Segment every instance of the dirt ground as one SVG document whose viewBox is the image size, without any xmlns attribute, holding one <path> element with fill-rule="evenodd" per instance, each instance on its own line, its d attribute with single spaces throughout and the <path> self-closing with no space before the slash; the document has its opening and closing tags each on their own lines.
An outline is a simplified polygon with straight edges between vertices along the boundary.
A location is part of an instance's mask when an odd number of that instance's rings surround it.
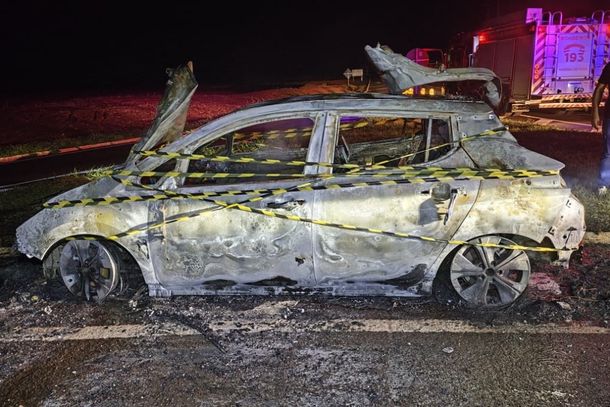
<svg viewBox="0 0 610 407">
<path fill-rule="evenodd" d="M 157 105 L 163 93 L 161 88 L 158 92 L 117 93 L 101 94 L 95 96 L 74 94 L 70 95 L 53 95 L 43 98 L 13 98 L 0 100 L 0 146 L 27 142 L 44 141 L 61 138 L 80 138 L 96 134 L 123 134 L 127 136 L 141 136 L 150 125 L 154 117 Z M 192 97 L 188 118 L 187 129 L 193 129 L 210 120 L 250 104 L 267 100 L 307 94 L 342 92 L 345 88 L 343 81 L 313 83 L 297 88 L 284 88 L 265 90 L 247 93 L 221 92 L 213 92 L 200 88 Z"/>
</svg>

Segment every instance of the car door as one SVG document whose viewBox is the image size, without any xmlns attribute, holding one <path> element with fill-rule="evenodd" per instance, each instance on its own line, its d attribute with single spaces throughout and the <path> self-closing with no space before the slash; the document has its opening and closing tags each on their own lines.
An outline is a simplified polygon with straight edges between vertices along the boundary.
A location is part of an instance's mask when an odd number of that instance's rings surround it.
<svg viewBox="0 0 610 407">
<path fill-rule="evenodd" d="M 385 231 L 407 233 L 412 235 L 441 240 L 451 239 L 473 204 L 479 187 L 479 181 L 457 181 L 431 182 L 421 179 L 413 181 L 398 177 L 379 177 L 379 173 L 356 174 L 347 169 L 334 168 L 335 178 L 324 181 L 329 188 L 315 192 L 314 218 L 330 222 Z M 341 115 L 335 128 L 335 137 L 327 136 L 336 143 L 334 156 L 326 158 L 337 164 L 347 163 L 360 165 L 382 163 L 388 167 L 387 173 L 394 167 L 410 165 L 442 165 L 442 161 L 452 161 L 451 156 L 458 154 L 457 143 L 453 143 L 452 121 L 449 116 L 420 115 L 412 117 L 383 114 L 374 115 Z M 351 230 L 315 225 L 313 229 L 315 272 L 319 283 L 328 284 L 338 281 L 360 281 L 379 282 L 401 278 L 405 282 L 415 283 L 420 282 L 447 243 L 427 240 L 400 238 Z M 332 187 L 341 183 L 341 188 Z"/>
<path fill-rule="evenodd" d="M 208 201 L 195 198 L 165 200 L 150 204 L 151 222 L 169 222 L 176 217 L 188 220 L 168 224 L 158 229 L 149 237 L 154 267 L 158 280 L 164 287 L 192 285 L 216 281 L 225 281 L 237 283 L 255 283 L 279 278 L 292 283 L 312 286 L 315 282 L 312 255 L 312 228 L 310 224 L 223 207 Z M 252 208 L 271 211 L 286 215 L 311 218 L 313 205 L 313 191 L 290 190 L 295 186 L 309 184 L 316 168 L 309 166 L 264 165 L 258 163 L 263 160 L 300 161 L 315 161 L 317 152 L 308 145 L 317 145 L 316 137 L 323 137 L 324 115 L 304 114 L 300 117 L 257 119 L 235 130 L 225 133 L 194 149 L 195 154 L 229 157 L 233 161 L 186 159 L 177 166 L 191 173 L 219 174 L 221 178 L 184 178 L 172 192 L 197 196 L 209 193 L 211 199 L 229 203 L 239 203 Z M 233 178 L 234 174 L 260 174 L 239 178 Z M 244 158 L 256 160 L 253 162 L 234 162 Z"/>
</svg>

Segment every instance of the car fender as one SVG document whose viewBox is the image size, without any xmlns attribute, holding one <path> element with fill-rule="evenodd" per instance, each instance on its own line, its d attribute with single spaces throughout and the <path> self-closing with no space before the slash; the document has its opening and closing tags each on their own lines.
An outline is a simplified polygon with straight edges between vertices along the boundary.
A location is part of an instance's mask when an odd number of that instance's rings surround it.
<svg viewBox="0 0 610 407">
<path fill-rule="evenodd" d="M 57 245 L 69 238 L 80 236 L 94 237 L 103 240 L 108 236 L 123 232 L 131 225 L 143 224 L 147 222 L 147 214 L 145 203 L 126 203 L 121 205 L 105 206 L 76 207 L 57 209 L 44 209 L 16 229 L 16 242 L 18 250 L 27 256 L 44 260 Z M 156 281 L 152 268 L 146 239 L 135 235 L 125 237 L 113 242 L 126 250 L 135 260 L 139 266 L 147 283 Z"/>
<path fill-rule="evenodd" d="M 570 189 L 558 187 L 560 181 L 558 176 L 538 180 L 534 182 L 530 179 L 512 180 L 483 180 L 479 194 L 469 214 L 459 228 L 452 239 L 460 241 L 467 241 L 484 235 L 517 235 L 528 239 L 540 245 L 547 236 L 557 249 L 559 249 L 559 241 L 551 236 L 553 226 L 561 223 L 562 216 L 565 212 L 566 202 L 572 198 Z M 447 245 L 430 270 L 437 272 L 444 260 L 458 246 L 454 245 Z M 584 233 L 584 221 L 582 217 L 574 219 L 580 237 Z"/>
</svg>

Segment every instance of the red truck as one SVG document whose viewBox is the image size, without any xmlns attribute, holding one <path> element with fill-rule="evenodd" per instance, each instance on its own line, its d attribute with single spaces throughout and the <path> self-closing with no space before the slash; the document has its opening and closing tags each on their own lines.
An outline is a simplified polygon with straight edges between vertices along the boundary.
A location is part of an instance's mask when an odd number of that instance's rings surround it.
<svg viewBox="0 0 610 407">
<path fill-rule="evenodd" d="M 604 66 L 610 59 L 610 11 L 594 11 L 590 17 L 577 17 L 565 18 L 560 11 L 552 12 L 537 8 L 529 8 L 524 11 L 514 13 L 487 21 L 482 28 L 471 33 L 471 53 L 468 59 L 470 66 L 491 68 L 502 80 L 505 108 L 510 108 L 514 111 L 527 111 L 531 109 L 556 108 L 589 108 L 596 80 L 600 75 Z"/>
</svg>

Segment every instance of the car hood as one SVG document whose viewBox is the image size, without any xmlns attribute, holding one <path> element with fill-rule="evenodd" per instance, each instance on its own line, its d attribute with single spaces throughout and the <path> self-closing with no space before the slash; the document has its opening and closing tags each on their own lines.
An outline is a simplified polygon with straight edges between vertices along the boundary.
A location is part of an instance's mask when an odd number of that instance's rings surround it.
<svg viewBox="0 0 610 407">
<path fill-rule="evenodd" d="M 373 48 L 367 45 L 365 50 L 369 58 L 381 75 L 392 94 L 401 94 L 408 89 L 416 86 L 439 82 L 454 82 L 475 80 L 484 81 L 485 95 L 488 103 L 494 107 L 499 105 L 501 98 L 501 82 L 494 72 L 485 68 L 462 68 L 436 69 L 423 66 L 416 63 L 404 56 L 393 52 L 389 48 L 378 46 Z"/>
<path fill-rule="evenodd" d="M 164 94 L 158 105 L 156 115 L 153 123 L 146 133 L 142 140 L 133 147 L 128 158 L 128 162 L 135 160 L 138 156 L 133 152 L 141 150 L 149 150 L 161 145 L 170 143 L 181 137 L 183 133 L 187 117 L 189 105 L 192 97 L 198 85 L 194 76 L 192 63 L 190 62 L 175 69 L 167 69 L 167 73 L 169 77 Z"/>
</svg>

